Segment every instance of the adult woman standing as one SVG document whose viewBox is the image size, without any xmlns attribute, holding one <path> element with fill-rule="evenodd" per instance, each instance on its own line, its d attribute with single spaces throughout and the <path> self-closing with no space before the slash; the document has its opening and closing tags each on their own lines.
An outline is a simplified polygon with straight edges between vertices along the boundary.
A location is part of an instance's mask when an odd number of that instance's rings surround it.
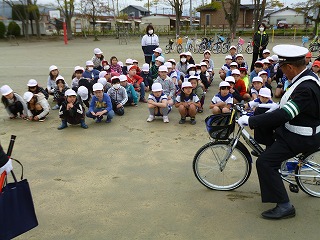
<svg viewBox="0 0 320 240">
<path fill-rule="evenodd" d="M 254 63 L 257 61 L 258 57 L 262 58 L 262 53 L 264 49 L 266 49 L 267 46 L 269 41 L 269 37 L 267 33 L 265 31 L 266 27 L 265 24 L 261 23 L 259 26 L 259 30 L 258 31 L 254 33 L 253 40 L 254 45 L 253 48 L 253 54 L 251 67 L 251 71 L 253 71 L 254 67 Z"/>
<path fill-rule="evenodd" d="M 155 50 L 159 45 L 159 39 L 157 35 L 155 34 L 154 33 L 154 29 L 152 25 L 150 23 L 146 28 L 146 33 L 142 38 L 142 39 L 141 43 L 143 52 L 144 52 L 145 60 L 146 63 L 150 64 L 150 63 L 152 59 L 153 50 Z"/>
</svg>

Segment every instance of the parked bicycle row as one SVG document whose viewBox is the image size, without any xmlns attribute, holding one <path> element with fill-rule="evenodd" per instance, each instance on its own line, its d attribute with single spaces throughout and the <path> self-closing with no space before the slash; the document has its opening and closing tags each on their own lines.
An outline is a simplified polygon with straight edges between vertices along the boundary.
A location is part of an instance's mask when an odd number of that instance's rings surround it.
<svg viewBox="0 0 320 240">
<path fill-rule="evenodd" d="M 178 36 L 176 39 L 170 38 L 168 43 L 165 47 L 165 52 L 166 54 L 175 52 L 180 53 L 184 51 L 186 52 L 188 51 L 190 52 L 203 54 L 205 50 L 209 50 L 215 54 L 221 54 L 219 53 L 226 54 L 229 50 L 232 45 L 233 47 L 230 37 L 224 37 L 220 35 L 216 35 L 216 37 L 204 37 L 200 39 L 198 38 L 191 38 L 188 36 L 184 37 L 185 41 L 185 45 L 183 47 L 183 38 Z M 239 37 L 236 45 L 235 45 L 238 55 L 244 51 L 249 54 L 252 54 L 253 50 L 253 45 L 251 37 L 246 44 L 243 38 Z"/>
</svg>

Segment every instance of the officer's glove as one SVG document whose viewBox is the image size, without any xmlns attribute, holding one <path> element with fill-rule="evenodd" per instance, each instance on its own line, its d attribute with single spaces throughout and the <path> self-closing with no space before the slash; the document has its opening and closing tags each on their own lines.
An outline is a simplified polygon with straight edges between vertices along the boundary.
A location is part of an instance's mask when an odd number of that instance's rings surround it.
<svg viewBox="0 0 320 240">
<path fill-rule="evenodd" d="M 266 111 L 266 113 L 271 112 L 279 108 L 279 105 L 276 103 L 272 103 L 268 104 L 259 104 L 259 107 L 265 108 L 269 108 L 270 109 Z"/>
<path fill-rule="evenodd" d="M 248 126 L 248 121 L 249 117 L 250 116 L 245 115 L 241 116 L 238 120 L 238 123 L 241 127 Z"/>
<path fill-rule="evenodd" d="M 7 174 L 11 172 L 10 171 L 14 168 L 12 166 L 12 161 L 10 158 L 7 163 L 3 166 L 0 168 L 0 174 L 2 174 L 5 170 Z"/>
</svg>

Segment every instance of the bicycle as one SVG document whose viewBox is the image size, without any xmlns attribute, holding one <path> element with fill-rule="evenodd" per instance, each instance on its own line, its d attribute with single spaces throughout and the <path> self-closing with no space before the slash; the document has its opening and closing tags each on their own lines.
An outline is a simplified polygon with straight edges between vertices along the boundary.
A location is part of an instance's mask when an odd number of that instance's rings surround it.
<svg viewBox="0 0 320 240">
<path fill-rule="evenodd" d="M 315 36 L 313 40 L 310 42 L 309 47 L 309 51 L 312 52 L 318 51 L 320 48 L 320 41 L 319 43 L 320 39 L 317 37 L 319 36 Z"/>
<path fill-rule="evenodd" d="M 177 38 L 175 42 L 174 39 L 169 39 L 169 43 L 165 46 L 165 53 L 167 54 L 171 52 L 175 52 L 176 49 L 178 53 L 181 53 L 183 49 L 182 44 L 182 38 L 177 36 Z"/>
<path fill-rule="evenodd" d="M 225 38 L 219 35 L 217 35 L 217 41 L 213 44 L 211 46 L 211 51 L 216 54 L 220 53 L 222 51 L 224 40 L 225 42 Z"/>
<path fill-rule="evenodd" d="M 245 40 L 240 37 L 238 39 L 237 47 L 236 45 L 237 49 L 237 54 L 238 54 L 242 53 L 243 49 L 243 46 L 242 46 L 245 42 Z"/>
<path fill-rule="evenodd" d="M 246 50 L 245 48 L 246 53 L 251 54 L 253 53 L 253 41 L 250 39 L 247 43 Z"/>
<path fill-rule="evenodd" d="M 207 129 L 210 135 L 210 142 L 201 147 L 194 156 L 193 163 L 193 171 L 198 181 L 207 188 L 214 190 L 229 191 L 240 187 L 247 181 L 250 176 L 252 168 L 252 157 L 247 147 L 239 140 L 241 136 L 249 147 L 259 155 L 264 151 L 263 149 L 245 129 L 238 124 L 236 115 L 240 112 L 240 115 L 247 114 L 243 104 L 236 104 L 231 113 L 220 114 L 207 117 L 205 121 Z M 320 197 L 320 148 L 316 152 L 304 153 L 300 154 L 295 157 L 283 162 L 279 171 L 283 180 L 290 183 L 289 190 L 297 193 L 299 189 L 308 194 L 315 197 Z M 234 132 L 236 123 L 238 126 L 238 130 Z"/>
<path fill-rule="evenodd" d="M 227 40 L 223 43 L 222 44 L 222 51 L 220 51 L 224 54 L 226 54 L 228 52 L 231 45 L 231 38 L 229 37 L 227 37 Z"/>
<path fill-rule="evenodd" d="M 193 44 L 194 40 L 193 38 L 189 38 L 188 36 L 185 36 L 186 42 L 185 48 L 185 52 L 190 51 L 190 52 L 194 52 L 194 48 Z"/>
</svg>

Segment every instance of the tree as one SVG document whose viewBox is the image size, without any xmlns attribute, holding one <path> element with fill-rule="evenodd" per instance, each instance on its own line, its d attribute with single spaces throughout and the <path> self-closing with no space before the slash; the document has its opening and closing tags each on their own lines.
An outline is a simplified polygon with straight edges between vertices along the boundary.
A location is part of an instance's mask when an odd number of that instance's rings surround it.
<svg viewBox="0 0 320 240">
<path fill-rule="evenodd" d="M 225 15 L 225 17 L 229 24 L 230 34 L 232 34 L 234 37 L 236 34 L 236 30 L 237 22 L 239 17 L 240 7 L 240 0 L 224 0 L 222 1 L 222 5 Z"/>
<path fill-rule="evenodd" d="M 18 1 L 4 0 L 4 3 L 8 4 L 12 9 L 12 15 L 14 20 L 18 20 L 21 21 L 22 25 L 22 30 L 25 37 L 27 40 L 29 37 L 28 31 L 29 25 L 28 14 L 27 7 L 25 3 L 25 1 L 21 0 Z"/>
<path fill-rule="evenodd" d="M 285 7 L 283 6 L 285 5 L 278 0 L 271 0 L 271 1 L 266 3 L 266 8 L 274 8 L 276 7 L 281 8 Z"/>
<path fill-rule="evenodd" d="M 258 27 L 258 26 L 262 21 L 263 19 L 266 6 L 266 0 L 254 0 L 254 6 L 255 10 L 254 11 L 254 30 L 257 31 Z"/>
<path fill-rule="evenodd" d="M 67 37 L 69 40 L 73 38 L 71 25 L 71 21 L 74 14 L 75 6 L 75 0 L 68 0 L 70 1 L 64 0 L 56 0 L 58 5 L 58 8 L 61 12 L 65 19 L 67 30 Z"/>
<path fill-rule="evenodd" d="M 176 35 L 180 35 L 180 22 L 183 10 L 183 6 L 185 2 L 185 0 L 166 0 L 170 5 L 171 6 L 174 8 L 176 16 L 175 29 L 176 27 Z"/>
<path fill-rule="evenodd" d="M 305 14 L 305 18 L 312 22 L 316 23 L 315 24 L 313 32 L 314 36 L 318 34 L 318 26 L 320 22 L 320 4 L 319 0 L 309 0 L 305 2 L 300 2 L 295 4 L 294 6 L 296 11 Z"/>
</svg>

